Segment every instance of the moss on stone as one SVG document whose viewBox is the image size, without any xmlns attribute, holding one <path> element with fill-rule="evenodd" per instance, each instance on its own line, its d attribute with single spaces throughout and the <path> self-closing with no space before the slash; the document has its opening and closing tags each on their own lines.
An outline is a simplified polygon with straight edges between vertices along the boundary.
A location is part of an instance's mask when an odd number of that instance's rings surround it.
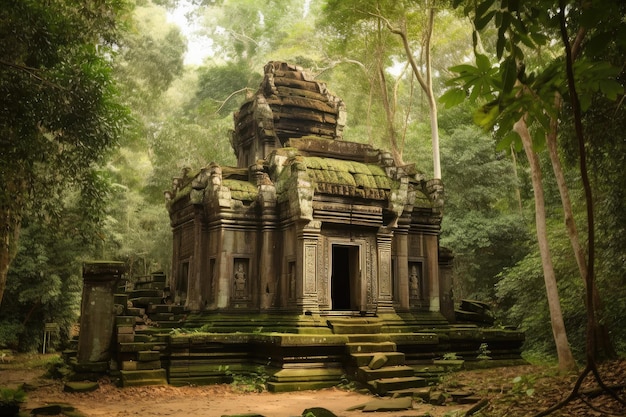
<svg viewBox="0 0 626 417">
<path fill-rule="evenodd" d="M 231 193 L 231 197 L 236 200 L 243 201 L 252 201 L 256 199 L 258 194 L 258 187 L 254 184 L 247 181 L 243 181 L 231 179 L 223 179 L 222 185 L 230 189 Z"/>
</svg>

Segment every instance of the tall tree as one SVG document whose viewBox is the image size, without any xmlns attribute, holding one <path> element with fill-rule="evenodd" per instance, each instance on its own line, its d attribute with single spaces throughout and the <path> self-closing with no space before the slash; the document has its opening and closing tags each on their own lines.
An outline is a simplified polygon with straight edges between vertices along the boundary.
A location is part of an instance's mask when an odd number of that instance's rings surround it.
<svg viewBox="0 0 626 417">
<path fill-rule="evenodd" d="M 55 199 L 68 184 L 77 185 L 85 198 L 84 209 L 96 218 L 102 196 L 97 165 L 116 142 L 124 126 L 126 111 L 117 103 L 117 96 L 110 76 L 111 58 L 115 52 L 119 24 L 128 9 L 125 0 L 112 0 L 77 2 L 64 0 L 51 0 L 44 3 L 15 0 L 7 0 L 0 10 L 0 48 L 3 52 L 0 65 L 0 182 L 4 185 L 0 191 L 0 301 L 4 293 L 8 269 L 15 255 L 24 212 L 30 211 L 45 215 L 53 215 L 57 212 Z"/>
<path fill-rule="evenodd" d="M 351 30 L 346 28 L 353 26 L 352 32 L 367 31 L 378 34 L 370 48 L 379 53 L 373 61 L 376 69 L 373 73 L 378 82 L 380 95 L 387 118 L 387 139 L 397 162 L 402 164 L 402 146 L 397 133 L 395 103 L 389 97 L 387 81 L 389 74 L 384 72 L 393 64 L 393 58 L 407 62 L 412 77 L 416 79 L 428 104 L 433 157 L 433 175 L 435 179 L 441 179 L 441 171 L 439 151 L 439 131 L 437 117 L 437 104 L 433 84 L 432 44 L 437 11 L 439 6 L 435 1 L 423 3 L 408 1 L 378 1 L 369 3 L 345 1 L 329 1 L 325 9 L 326 19 L 334 24 L 340 33 L 349 34 Z M 382 28 L 400 39 L 399 45 L 380 33 Z M 350 21 L 350 25 L 346 25 L 346 19 Z M 404 54 L 404 58 L 398 57 Z"/>
<path fill-rule="evenodd" d="M 473 97 L 484 96 L 493 99 L 477 118 L 486 128 L 494 128 L 505 137 L 507 146 L 513 138 L 507 131 L 519 132 L 525 150 L 529 158 L 534 158 L 535 146 L 546 141 L 550 144 L 553 165 L 561 193 L 568 229 L 579 265 L 580 272 L 587 286 L 589 315 L 593 318 L 597 304 L 594 300 L 593 259 L 594 245 L 592 197 L 588 183 L 584 181 L 588 218 L 588 259 L 586 267 L 581 260 L 579 245 L 567 194 L 559 162 L 554 151 L 558 128 L 558 116 L 561 111 L 562 97 L 567 96 L 576 109 L 577 89 L 590 97 L 595 90 L 615 98 L 624 88 L 614 79 L 619 71 L 604 59 L 591 59 L 583 54 L 577 59 L 579 48 L 585 48 L 584 41 L 591 27 L 595 27 L 593 35 L 605 40 L 623 25 L 617 5 L 612 3 L 613 9 L 594 1 L 570 5 L 566 14 L 564 3 L 556 4 L 551 1 L 525 2 L 503 0 L 494 8 L 494 0 L 488 0 L 466 6 L 466 11 L 471 11 L 476 29 L 481 30 L 493 21 L 497 29 L 496 55 L 499 62 L 496 70 L 486 56 L 477 54 L 477 67 L 461 66 L 457 68 L 465 88 L 470 90 Z M 524 51 L 537 53 L 546 48 L 548 38 L 558 40 L 562 46 L 560 50 L 552 49 L 553 55 L 533 64 Z M 583 179 L 586 175 L 585 149 L 581 144 L 579 157 Z M 463 98 L 465 91 L 452 89 L 444 99 Z M 548 258 L 544 258 L 544 270 L 549 269 Z M 574 62 L 578 67 L 577 78 L 574 80 Z M 538 240 L 548 240 L 541 236 L 538 222 Z M 528 127 L 535 132 L 534 144 Z M 556 285 L 550 281 L 547 291 Z M 590 326 L 596 326 L 594 320 L 590 320 Z M 570 40 L 569 27 L 574 35 Z M 595 328 L 588 331 L 595 333 Z M 556 313 L 558 309 L 550 309 Z"/>
</svg>

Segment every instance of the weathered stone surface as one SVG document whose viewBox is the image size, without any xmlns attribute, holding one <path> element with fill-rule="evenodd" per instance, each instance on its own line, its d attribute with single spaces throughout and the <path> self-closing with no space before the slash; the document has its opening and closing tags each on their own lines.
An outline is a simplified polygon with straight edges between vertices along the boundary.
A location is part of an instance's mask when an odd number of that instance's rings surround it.
<svg viewBox="0 0 626 417">
<path fill-rule="evenodd" d="M 375 370 L 382 368 L 388 361 L 388 356 L 383 353 L 375 353 L 369 363 L 368 366 L 370 369 Z"/>
<path fill-rule="evenodd" d="M 78 345 L 78 362 L 93 362 L 108 361 L 112 354 L 110 347 L 113 336 L 115 296 L 117 284 L 127 269 L 123 262 L 93 262 L 83 264 L 83 287 L 81 307 L 80 331 Z"/>
<path fill-rule="evenodd" d="M 375 412 L 396 411 L 412 409 L 412 399 L 409 397 L 404 397 L 402 398 L 398 398 L 382 399 L 374 400 L 370 402 L 366 403 L 362 409 L 363 412 Z"/>
<path fill-rule="evenodd" d="M 429 393 L 429 403 L 433 405 L 442 405 L 445 403 L 446 399 L 445 395 L 442 391 L 434 390 Z"/>
<path fill-rule="evenodd" d="M 166 373 L 165 369 L 160 369 L 156 370 L 141 370 L 131 371 L 121 370 L 120 372 L 122 387 L 133 386 L 158 385 L 167 385 Z"/>
<path fill-rule="evenodd" d="M 160 359 L 160 352 L 158 351 L 147 350 L 145 351 L 141 351 L 137 352 L 137 360 L 140 361 L 156 361 Z"/>
</svg>

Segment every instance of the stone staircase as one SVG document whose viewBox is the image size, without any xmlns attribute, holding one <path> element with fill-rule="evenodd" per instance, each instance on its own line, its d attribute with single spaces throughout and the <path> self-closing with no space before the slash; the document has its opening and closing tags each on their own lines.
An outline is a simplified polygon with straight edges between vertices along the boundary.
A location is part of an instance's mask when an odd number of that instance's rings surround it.
<svg viewBox="0 0 626 417">
<path fill-rule="evenodd" d="M 328 326 L 332 329 L 334 334 L 346 334 L 349 341 L 344 345 L 349 359 L 346 367 L 351 378 L 358 383 L 366 387 L 373 393 L 381 396 L 392 395 L 398 392 L 405 392 L 427 386 L 427 379 L 415 376 L 414 368 L 405 364 L 405 354 L 397 351 L 397 346 L 395 342 L 382 340 L 382 321 L 374 317 L 364 317 L 360 318 L 336 318 L 328 320 Z"/>
<path fill-rule="evenodd" d="M 163 385 L 168 384 L 166 370 L 162 360 L 167 343 L 168 332 L 172 328 L 179 327 L 185 315 L 184 307 L 164 303 L 164 291 L 166 283 L 166 276 L 161 273 L 156 273 L 138 278 L 131 289 L 124 286 L 119 288 L 115 298 L 118 313 L 116 317 L 115 338 L 117 345 L 117 363 L 121 386 Z"/>
<path fill-rule="evenodd" d="M 416 377 L 413 368 L 405 365 L 405 355 L 397 351 L 395 342 L 347 342 L 346 349 L 349 359 L 348 369 L 355 381 L 367 387 L 372 393 L 382 396 L 391 395 L 397 392 L 411 390 L 427 386 L 426 378 Z"/>
</svg>

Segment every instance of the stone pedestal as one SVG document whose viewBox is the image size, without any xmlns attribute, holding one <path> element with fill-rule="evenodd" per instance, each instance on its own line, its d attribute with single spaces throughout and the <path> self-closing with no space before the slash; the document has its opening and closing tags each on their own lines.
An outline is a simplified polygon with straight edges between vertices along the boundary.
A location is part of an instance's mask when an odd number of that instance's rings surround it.
<svg viewBox="0 0 626 417">
<path fill-rule="evenodd" d="M 122 262 L 102 261 L 104 262 L 95 262 L 85 263 L 83 267 L 83 286 L 81 308 L 80 329 L 77 358 L 79 364 L 84 363 L 107 362 L 111 357 L 111 350 L 115 320 L 115 314 L 114 295 L 119 281 L 126 271 L 126 265 Z"/>
</svg>

